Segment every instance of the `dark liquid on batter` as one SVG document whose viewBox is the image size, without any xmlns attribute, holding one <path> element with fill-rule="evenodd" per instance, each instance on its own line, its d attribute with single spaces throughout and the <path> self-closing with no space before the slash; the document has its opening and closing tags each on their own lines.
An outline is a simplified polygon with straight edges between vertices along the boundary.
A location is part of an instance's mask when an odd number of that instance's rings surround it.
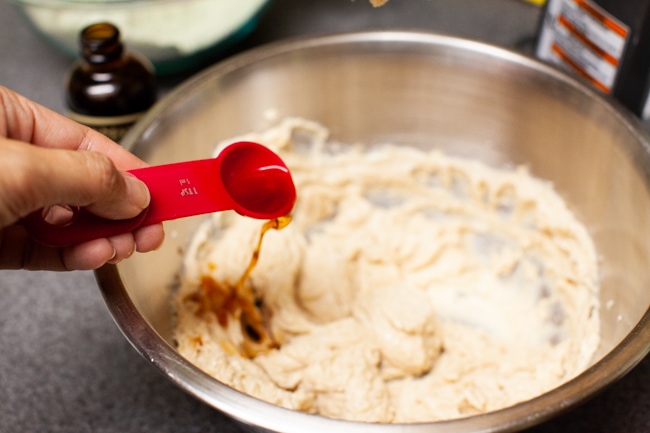
<svg viewBox="0 0 650 433">
<path fill-rule="evenodd" d="M 197 314 L 201 316 L 211 312 L 215 315 L 220 326 L 227 327 L 231 318 L 238 321 L 244 336 L 244 342 L 238 350 L 240 355 L 252 358 L 271 349 L 279 347 L 279 343 L 272 334 L 268 323 L 268 317 L 264 310 L 263 300 L 256 295 L 248 280 L 259 259 L 263 239 L 266 232 L 271 229 L 279 230 L 287 226 L 291 221 L 291 215 L 281 217 L 267 221 L 262 227 L 257 244 L 254 250 L 248 266 L 244 273 L 235 285 L 217 281 L 210 276 L 206 275 L 202 277 L 200 287 L 198 291 L 188 296 L 189 300 L 198 304 Z"/>
</svg>

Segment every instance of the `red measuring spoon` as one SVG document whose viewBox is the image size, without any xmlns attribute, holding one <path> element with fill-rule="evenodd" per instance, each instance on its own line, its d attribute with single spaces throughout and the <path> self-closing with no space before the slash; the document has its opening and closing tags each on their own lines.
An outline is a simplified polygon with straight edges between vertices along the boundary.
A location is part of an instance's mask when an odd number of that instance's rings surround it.
<svg viewBox="0 0 650 433">
<path fill-rule="evenodd" d="M 34 239 L 46 245 L 61 247 L 132 231 L 138 227 L 174 219 L 226 210 L 234 210 L 242 215 L 259 219 L 271 219 L 288 215 L 293 208 L 297 196 L 290 172 L 279 156 L 264 146 L 251 142 L 238 142 L 228 146 L 215 158 L 162 165 L 128 171 L 148 185 L 151 196 L 150 206 L 136 217 L 125 220 L 111 220 L 99 217 L 81 208 L 72 209 L 72 218 L 64 224 L 52 224 L 45 220 L 43 211 L 37 211 L 23 219 L 23 224 Z"/>
</svg>

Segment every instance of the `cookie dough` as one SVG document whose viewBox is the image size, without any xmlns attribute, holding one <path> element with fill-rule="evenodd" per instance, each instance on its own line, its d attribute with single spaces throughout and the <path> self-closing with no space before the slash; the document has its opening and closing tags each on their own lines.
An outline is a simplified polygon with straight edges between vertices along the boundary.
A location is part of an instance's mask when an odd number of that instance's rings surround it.
<svg viewBox="0 0 650 433">
<path fill-rule="evenodd" d="M 511 170 L 495 169 L 477 161 L 396 145 L 366 147 L 332 142 L 325 127 L 300 119 L 286 119 L 269 130 L 232 139 L 258 141 L 277 152 L 291 170 L 299 194 L 292 221 L 285 229 L 266 232 L 257 265 L 247 281 L 263 301 L 270 329 L 280 345 L 252 356 L 241 348 L 248 337 L 233 319 L 221 324 L 216 315 L 202 311 L 195 297 L 205 289 L 205 279 L 218 284 L 234 286 L 247 268 L 263 222 L 226 212 L 212 215 L 199 229 L 186 251 L 182 281 L 174 299 L 177 316 L 175 337 L 180 353 L 215 378 L 247 394 L 284 407 L 339 419 L 386 423 L 446 420 L 497 410 L 540 395 L 577 375 L 588 366 L 599 343 L 597 255 L 591 237 L 548 182 L 533 177 L 524 166 Z"/>
</svg>

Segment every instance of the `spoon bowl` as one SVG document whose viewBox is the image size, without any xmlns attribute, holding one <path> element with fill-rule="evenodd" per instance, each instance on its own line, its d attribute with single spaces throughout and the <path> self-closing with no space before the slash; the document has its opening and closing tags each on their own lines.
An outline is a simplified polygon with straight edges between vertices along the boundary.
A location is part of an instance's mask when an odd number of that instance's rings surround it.
<svg viewBox="0 0 650 433">
<path fill-rule="evenodd" d="M 236 146 L 228 146 L 219 156 L 221 181 L 226 191 L 233 201 L 233 209 L 241 215 L 259 219 L 271 219 L 286 215 L 291 212 L 296 196 L 295 187 L 289 171 L 281 159 L 273 152 L 265 148 L 259 150 L 257 143 L 247 142 L 241 142 Z"/>
</svg>

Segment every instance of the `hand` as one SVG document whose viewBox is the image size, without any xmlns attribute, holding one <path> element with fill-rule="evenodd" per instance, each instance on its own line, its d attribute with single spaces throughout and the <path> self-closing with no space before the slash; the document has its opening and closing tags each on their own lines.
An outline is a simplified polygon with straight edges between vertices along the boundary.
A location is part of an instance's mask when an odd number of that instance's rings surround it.
<svg viewBox="0 0 650 433">
<path fill-rule="evenodd" d="M 82 207 L 102 217 L 113 219 L 124 219 L 136 216 L 150 203 L 149 191 L 143 182 L 123 171 L 145 166 L 145 163 L 106 137 L 89 128 L 76 123 L 5 88 L 0 85 L 0 268 L 9 269 L 60 270 L 86 270 L 98 268 L 106 263 L 116 263 L 128 257 L 136 251 L 145 252 L 155 249 L 162 243 L 164 235 L 161 224 L 140 228 L 131 233 L 91 241 L 63 248 L 51 248 L 35 242 L 18 222 L 22 218 L 35 211 L 61 204 Z"/>
</svg>

